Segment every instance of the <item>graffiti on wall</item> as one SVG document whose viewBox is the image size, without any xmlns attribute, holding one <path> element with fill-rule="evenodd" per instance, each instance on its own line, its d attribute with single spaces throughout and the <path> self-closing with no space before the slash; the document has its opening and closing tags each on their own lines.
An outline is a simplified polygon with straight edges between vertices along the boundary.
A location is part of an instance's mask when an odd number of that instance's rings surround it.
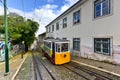
<svg viewBox="0 0 120 80">
<path fill-rule="evenodd" d="M 19 45 L 17 44 L 13 46 L 14 54 L 15 55 L 17 55 L 19 50 Z"/>
<path fill-rule="evenodd" d="M 5 56 L 5 42 L 0 42 L 0 56 Z M 11 43 L 8 43 L 8 47 L 9 51 L 11 47 L 10 44 Z"/>
<path fill-rule="evenodd" d="M 0 42 L 0 56 L 5 56 L 5 43 L 4 42 Z"/>
</svg>

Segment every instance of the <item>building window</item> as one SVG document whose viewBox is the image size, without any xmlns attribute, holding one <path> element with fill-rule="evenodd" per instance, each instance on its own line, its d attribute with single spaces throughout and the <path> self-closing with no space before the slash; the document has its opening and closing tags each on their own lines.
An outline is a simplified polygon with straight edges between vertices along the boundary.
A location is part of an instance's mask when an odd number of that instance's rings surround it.
<svg viewBox="0 0 120 80">
<path fill-rule="evenodd" d="M 46 31 L 48 34 L 48 27 L 46 27 Z"/>
<path fill-rule="evenodd" d="M 67 40 L 67 38 L 62 38 L 63 40 Z"/>
<path fill-rule="evenodd" d="M 94 38 L 94 52 L 101 53 L 101 54 L 110 55 L 111 50 L 110 47 L 110 38 Z"/>
<path fill-rule="evenodd" d="M 106 15 L 110 14 L 110 0 L 96 0 L 94 3 L 94 18 Z"/>
<path fill-rule="evenodd" d="M 51 32 L 51 28 L 49 26 L 49 32 Z"/>
<path fill-rule="evenodd" d="M 54 31 L 54 25 L 52 25 L 52 31 Z"/>
<path fill-rule="evenodd" d="M 73 24 L 81 23 L 80 22 L 80 10 L 73 13 Z"/>
<path fill-rule="evenodd" d="M 80 51 L 80 38 L 73 38 L 73 50 Z"/>
<path fill-rule="evenodd" d="M 59 30 L 59 22 L 57 22 L 56 25 L 56 30 Z"/>
<path fill-rule="evenodd" d="M 63 28 L 66 28 L 67 26 L 67 17 L 63 19 Z"/>
<path fill-rule="evenodd" d="M 47 27 L 47 32 L 49 32 L 49 27 Z"/>
</svg>

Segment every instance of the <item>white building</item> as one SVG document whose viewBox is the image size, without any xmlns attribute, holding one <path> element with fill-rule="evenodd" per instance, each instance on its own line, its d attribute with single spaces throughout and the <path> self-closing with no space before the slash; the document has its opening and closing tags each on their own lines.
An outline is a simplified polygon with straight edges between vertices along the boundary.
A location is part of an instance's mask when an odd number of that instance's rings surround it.
<svg viewBox="0 0 120 80">
<path fill-rule="evenodd" d="M 115 63 L 120 64 L 120 0 L 79 0 L 79 1 L 54 20 L 46 26 L 46 32 L 47 32 L 46 36 L 48 37 L 61 38 L 70 40 L 71 44 L 70 45 L 71 50 L 71 54 L 91 59 L 98 60 L 109 61 Z"/>
</svg>

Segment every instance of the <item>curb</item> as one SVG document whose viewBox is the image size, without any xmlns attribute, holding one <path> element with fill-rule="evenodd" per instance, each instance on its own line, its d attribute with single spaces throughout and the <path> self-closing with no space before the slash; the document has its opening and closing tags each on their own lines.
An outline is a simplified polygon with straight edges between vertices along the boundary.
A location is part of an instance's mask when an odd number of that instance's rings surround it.
<svg viewBox="0 0 120 80">
<path fill-rule="evenodd" d="M 99 70 L 104 72 L 109 73 L 116 76 L 120 77 L 120 74 L 119 74 L 112 72 L 111 72 L 107 70 L 103 69 L 93 66 L 83 63 L 73 60 L 71 60 L 71 61 L 85 66 Z"/>
<path fill-rule="evenodd" d="M 28 55 L 28 53 L 20 65 L 17 70 L 13 76 L 11 80 L 14 80 L 21 68 L 21 67 L 26 59 Z"/>
</svg>

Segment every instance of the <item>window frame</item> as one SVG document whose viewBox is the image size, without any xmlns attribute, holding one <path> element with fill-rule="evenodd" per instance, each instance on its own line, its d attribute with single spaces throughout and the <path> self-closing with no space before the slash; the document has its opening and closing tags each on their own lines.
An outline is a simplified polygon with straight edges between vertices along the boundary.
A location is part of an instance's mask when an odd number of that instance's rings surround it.
<svg viewBox="0 0 120 80">
<path fill-rule="evenodd" d="M 61 52 L 68 52 L 69 50 L 69 43 L 61 43 Z M 68 45 L 65 45 L 66 44 Z M 67 49 L 64 49 L 65 48 Z"/>
<path fill-rule="evenodd" d="M 66 28 L 67 26 L 67 18 L 66 16 L 63 20 L 63 28 Z"/>
<path fill-rule="evenodd" d="M 81 10 L 78 10 L 74 12 L 73 15 L 73 25 L 77 24 L 81 22 Z"/>
<path fill-rule="evenodd" d="M 59 22 L 56 22 L 56 30 L 59 30 Z"/>
<path fill-rule="evenodd" d="M 64 40 L 67 40 L 67 38 L 65 37 L 61 38 Z"/>
<path fill-rule="evenodd" d="M 70 43 L 68 42 L 55 42 L 55 52 L 57 53 L 70 52 Z M 62 44 L 67 44 L 67 51 L 63 51 L 62 48 Z"/>
<path fill-rule="evenodd" d="M 59 43 L 55 43 L 55 52 L 60 53 L 61 51 L 61 44 Z"/>
<path fill-rule="evenodd" d="M 54 30 L 54 25 L 52 25 L 52 33 Z"/>
<path fill-rule="evenodd" d="M 80 51 L 80 42 L 80 38 L 73 38 L 73 50 L 78 51 Z M 78 44 L 77 46 L 78 48 L 75 48 L 74 45 L 75 45 Z M 77 43 L 79 40 L 79 44 Z M 75 41 L 75 39 L 76 39 L 76 40 Z M 76 43 L 75 44 L 75 42 L 76 42 Z M 79 47 L 78 47 L 78 46 L 79 46 Z"/>
<path fill-rule="evenodd" d="M 110 15 L 112 10 L 111 5 L 111 0 L 95 0 L 93 4 L 94 4 L 94 18 L 98 18 L 103 16 Z M 107 5 L 108 5 L 107 8 L 108 6 L 107 13 L 106 14 L 102 13 L 105 12 L 102 10 L 104 10 L 103 6 L 104 2 L 108 2 Z M 96 5 L 99 5 L 100 3 L 100 11 L 99 9 L 100 13 L 97 17 L 96 12 Z M 98 2 L 97 3 L 97 1 L 98 1 Z"/>
<path fill-rule="evenodd" d="M 49 32 L 51 32 L 51 27 L 49 25 Z"/>
<path fill-rule="evenodd" d="M 111 38 L 95 38 L 93 39 L 93 43 L 94 43 L 94 53 L 99 53 L 100 54 L 111 56 L 112 55 L 112 50 L 111 47 L 113 46 L 111 44 L 113 43 L 111 42 L 112 39 Z M 96 48 L 100 48 L 100 51 L 96 51 Z M 104 50 L 110 50 L 106 52 Z M 105 46 L 107 45 L 107 48 Z M 97 40 L 99 40 L 98 42 Z M 98 46 L 99 45 L 99 47 Z M 96 40 L 97 39 L 97 40 Z M 106 41 L 105 40 L 106 40 Z M 95 42 L 96 41 L 96 42 Z M 108 41 L 108 42 L 107 41 Z M 96 46 L 97 46 L 97 47 Z"/>
<path fill-rule="evenodd" d="M 48 27 L 46 27 L 46 31 L 48 34 Z"/>
</svg>

